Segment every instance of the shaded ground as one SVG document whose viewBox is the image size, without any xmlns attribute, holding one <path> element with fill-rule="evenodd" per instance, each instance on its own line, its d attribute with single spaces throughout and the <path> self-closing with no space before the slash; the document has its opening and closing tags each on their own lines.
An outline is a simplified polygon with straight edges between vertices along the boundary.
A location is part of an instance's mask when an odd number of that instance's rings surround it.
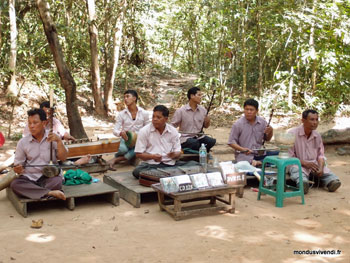
<svg viewBox="0 0 350 263">
<path fill-rule="evenodd" d="M 0 191 L 0 239 L 4 241 L 0 245 L 0 262 L 59 262 L 63 261 L 68 262 L 349 262 L 350 227 L 349 223 L 350 213 L 350 169 L 348 165 L 348 158 L 336 156 L 332 148 L 327 151 L 328 162 L 331 168 L 342 180 L 343 185 L 336 193 L 329 193 L 322 189 L 311 189 L 305 200 L 305 205 L 300 205 L 300 198 L 290 198 L 285 201 L 283 208 L 275 208 L 273 197 L 263 196 L 261 201 L 256 201 L 257 194 L 249 188 L 255 184 L 252 180 L 245 189 L 244 198 L 236 200 L 236 214 L 210 215 L 175 221 L 167 214 L 160 211 L 156 202 L 143 203 L 140 208 L 134 208 L 129 204 L 122 200 L 120 206 L 114 207 L 102 200 L 87 199 L 78 201 L 74 211 L 67 210 L 61 202 L 48 206 L 38 206 L 29 211 L 28 219 L 20 217 L 5 196 L 5 191 Z M 300 255 L 293 254 L 293 250 L 341 250 L 341 254 L 336 256 Z M 221 144 L 227 140 L 229 128 L 222 128 L 209 131 L 215 134 Z M 37 230 L 30 228 L 31 219 L 44 219 L 44 228 Z M 231 154 L 218 154 L 221 160 L 233 159 Z M 119 171 L 132 170 L 130 166 L 119 167 Z M 221 152 L 224 146 L 219 146 L 217 151 Z"/>
<path fill-rule="evenodd" d="M 153 262 L 281 262 L 287 263 L 296 262 L 350 262 L 350 169 L 348 165 L 348 157 L 336 155 L 333 147 L 327 147 L 328 166 L 341 178 L 342 186 L 336 193 L 329 193 L 323 189 L 311 189 L 305 200 L 305 205 L 300 205 L 300 198 L 290 198 L 285 200 L 283 208 L 275 208 L 273 197 L 263 196 L 261 201 L 256 201 L 257 193 L 252 191 L 250 187 L 256 187 L 256 182 L 250 179 L 245 189 L 244 198 L 236 200 L 236 214 L 214 214 L 191 218 L 175 222 L 168 214 L 160 211 L 155 201 L 144 202 L 140 208 L 134 208 L 122 199 L 119 207 L 114 207 L 100 199 L 78 199 L 75 210 L 69 211 L 59 202 L 47 205 L 39 205 L 30 209 L 28 218 L 22 218 L 7 199 L 4 191 L 0 191 L 0 262 Z M 219 116 L 223 118 L 206 131 L 217 139 L 218 143 L 213 152 L 221 161 L 233 159 L 232 152 L 226 145 L 232 121 Z M 87 115 L 82 118 L 88 133 L 91 137 L 101 133 L 112 133 L 113 122 L 102 121 Z M 191 78 L 179 82 L 174 78 L 170 77 L 155 84 L 163 92 L 168 90 L 175 83 L 184 87 L 191 84 Z M 324 256 L 318 255 L 296 255 L 293 250 L 341 250 L 340 254 Z M 276 117 L 272 122 L 274 127 L 287 127 L 299 123 L 297 118 Z M 8 140 L 0 152 L 0 163 L 14 152 L 16 142 Z M 339 119 L 332 123 L 326 123 L 319 128 L 321 130 L 348 125 L 348 119 Z M 31 221 L 42 218 L 45 226 L 37 230 L 30 228 Z M 160 102 L 166 103 L 171 100 L 171 96 L 164 96 L 156 99 Z M 132 170 L 133 166 L 119 166 L 118 171 Z M 231 119 L 235 119 L 241 114 L 237 111 Z M 6 122 L 3 122 L 1 130 L 5 129 Z M 19 132 L 22 127 L 15 127 Z M 96 176 L 102 179 L 102 174 Z"/>
</svg>

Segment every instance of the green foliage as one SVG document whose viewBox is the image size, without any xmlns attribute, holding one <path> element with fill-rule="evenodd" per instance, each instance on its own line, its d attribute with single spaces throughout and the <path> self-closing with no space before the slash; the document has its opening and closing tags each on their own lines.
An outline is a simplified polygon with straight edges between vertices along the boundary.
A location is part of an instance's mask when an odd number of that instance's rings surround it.
<svg viewBox="0 0 350 263">
<path fill-rule="evenodd" d="M 215 106 L 234 102 L 239 103 L 249 96 L 258 97 L 266 105 L 270 105 L 267 96 L 278 96 L 278 106 L 286 110 L 298 110 L 307 107 L 315 107 L 325 114 L 334 114 L 339 109 L 339 105 L 350 104 L 350 9 L 348 0 L 329 1 L 255 0 L 251 1 L 165 0 L 139 1 L 128 0 L 124 21 L 123 34 L 119 65 L 117 69 L 115 91 L 120 91 L 131 85 L 128 77 L 142 74 L 144 63 L 152 63 L 181 72 L 198 74 L 197 84 L 204 89 L 205 101 L 209 100 L 214 88 L 218 91 Z M 40 86 L 53 87 L 60 99 L 64 101 L 64 95 L 35 4 L 31 1 L 19 1 L 16 5 L 18 32 L 17 74 L 35 81 Z M 88 26 L 93 21 L 88 21 L 86 2 L 67 0 L 55 1 L 49 0 L 52 16 L 55 22 L 66 61 L 77 84 L 78 91 L 89 92 L 90 50 Z M 122 9 L 122 0 L 96 1 L 98 40 L 99 55 L 102 83 L 105 78 L 111 55 L 114 30 Z M 9 26 L 7 1 L 1 1 L 0 6 L 1 25 L 0 30 L 1 39 L 0 44 L 0 85 L 4 85 L 10 49 L 9 40 Z M 291 91 L 292 101 L 287 100 Z"/>
</svg>

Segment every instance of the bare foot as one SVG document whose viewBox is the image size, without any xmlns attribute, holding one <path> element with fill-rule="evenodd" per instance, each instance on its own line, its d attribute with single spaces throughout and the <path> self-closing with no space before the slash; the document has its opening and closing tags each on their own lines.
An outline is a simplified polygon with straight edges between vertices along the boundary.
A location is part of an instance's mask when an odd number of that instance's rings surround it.
<svg viewBox="0 0 350 263">
<path fill-rule="evenodd" d="M 66 200 L 66 198 L 63 192 L 59 190 L 53 190 L 47 193 L 49 194 L 46 195 L 51 196 L 52 196 L 58 199 L 65 200 Z"/>
<path fill-rule="evenodd" d="M 91 159 L 92 158 L 90 154 L 88 154 L 88 155 L 81 158 L 74 162 L 75 165 L 81 165 L 89 163 L 89 162 Z"/>
</svg>

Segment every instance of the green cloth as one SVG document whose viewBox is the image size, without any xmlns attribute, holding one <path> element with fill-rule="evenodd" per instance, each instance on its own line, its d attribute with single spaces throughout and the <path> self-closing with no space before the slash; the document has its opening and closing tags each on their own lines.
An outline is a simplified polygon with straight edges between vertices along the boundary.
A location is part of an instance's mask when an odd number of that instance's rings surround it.
<svg viewBox="0 0 350 263">
<path fill-rule="evenodd" d="M 64 175 L 65 180 L 64 185 L 74 185 L 87 184 L 91 184 L 92 180 L 92 178 L 88 173 L 84 171 L 79 169 L 75 170 L 69 169 Z"/>
<path fill-rule="evenodd" d="M 199 151 L 191 149 L 192 148 L 183 148 L 184 155 L 185 154 L 199 154 Z"/>
</svg>

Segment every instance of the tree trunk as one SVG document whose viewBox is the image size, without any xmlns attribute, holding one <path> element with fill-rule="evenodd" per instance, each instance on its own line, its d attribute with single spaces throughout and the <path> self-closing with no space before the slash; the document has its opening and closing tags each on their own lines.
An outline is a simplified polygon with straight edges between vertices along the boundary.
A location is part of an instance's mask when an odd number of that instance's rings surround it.
<svg viewBox="0 0 350 263">
<path fill-rule="evenodd" d="M 256 17 L 257 29 L 257 47 L 258 51 L 259 67 L 258 87 L 259 97 L 262 96 L 263 90 L 263 65 L 262 48 L 261 44 L 260 27 L 260 11 L 261 5 L 260 0 L 258 2 L 258 9 Z"/>
<path fill-rule="evenodd" d="M 242 45 L 243 55 L 242 53 L 243 59 L 243 73 L 242 71 L 243 77 L 243 84 L 242 82 L 243 87 L 242 88 L 243 96 L 245 96 L 247 92 L 247 57 L 246 38 L 247 25 L 248 13 L 248 3 L 246 9 L 247 10 L 245 10 L 244 3 L 243 1 L 240 1 L 241 5 L 241 11 L 245 11 L 245 13 L 242 20 Z"/>
<path fill-rule="evenodd" d="M 15 2 L 15 0 L 10 0 L 9 3 L 9 7 L 10 29 L 10 50 L 9 65 L 9 69 L 10 73 L 9 78 L 10 79 L 9 84 L 7 88 L 7 94 L 12 97 L 16 97 L 17 96 L 17 92 L 16 73 L 16 66 L 17 44 L 17 35 L 18 35 L 16 23 Z"/>
<path fill-rule="evenodd" d="M 43 25 L 46 36 L 57 68 L 61 83 L 61 85 L 65 91 L 66 99 L 66 107 L 68 120 L 69 124 L 70 132 L 74 137 L 79 138 L 83 138 L 87 136 L 83 127 L 80 115 L 78 109 L 77 101 L 76 96 L 76 84 L 71 74 L 63 57 L 63 53 L 60 45 L 58 40 L 58 36 L 56 28 L 51 18 L 49 11 L 49 7 L 48 3 L 44 0 L 36 0 L 36 2 Z"/>
<path fill-rule="evenodd" d="M 108 112 L 111 108 L 112 103 L 113 105 L 113 90 L 115 79 L 115 73 L 118 66 L 119 60 L 119 56 L 121 44 L 123 33 L 124 18 L 127 4 L 127 0 L 124 0 L 120 8 L 119 16 L 117 19 L 113 34 L 113 40 L 112 61 L 108 65 L 106 75 L 106 80 L 104 90 L 104 98 L 105 108 Z"/>
<path fill-rule="evenodd" d="M 3 11 L 2 8 L 2 4 L 0 4 L 0 49 L 1 51 L 3 42 L 2 38 L 3 40 L 2 36 L 3 28 L 2 15 Z"/>
<path fill-rule="evenodd" d="M 311 51 L 311 61 L 312 74 L 311 78 L 312 90 L 314 92 L 316 91 L 316 87 L 317 71 L 316 66 L 317 68 L 317 62 L 316 51 L 314 41 L 314 37 L 315 25 L 316 21 L 313 21 L 311 27 L 310 32 L 310 36 L 309 43 Z M 313 0 L 312 14 L 315 16 L 316 16 L 316 0 Z"/>
<path fill-rule="evenodd" d="M 86 5 L 88 10 L 89 18 L 89 29 L 90 41 L 91 63 L 91 84 L 95 105 L 95 110 L 98 115 L 106 115 L 103 104 L 102 100 L 100 74 L 98 54 L 98 49 L 97 45 L 98 41 L 98 31 L 96 25 L 95 0 L 86 0 Z"/>
</svg>

